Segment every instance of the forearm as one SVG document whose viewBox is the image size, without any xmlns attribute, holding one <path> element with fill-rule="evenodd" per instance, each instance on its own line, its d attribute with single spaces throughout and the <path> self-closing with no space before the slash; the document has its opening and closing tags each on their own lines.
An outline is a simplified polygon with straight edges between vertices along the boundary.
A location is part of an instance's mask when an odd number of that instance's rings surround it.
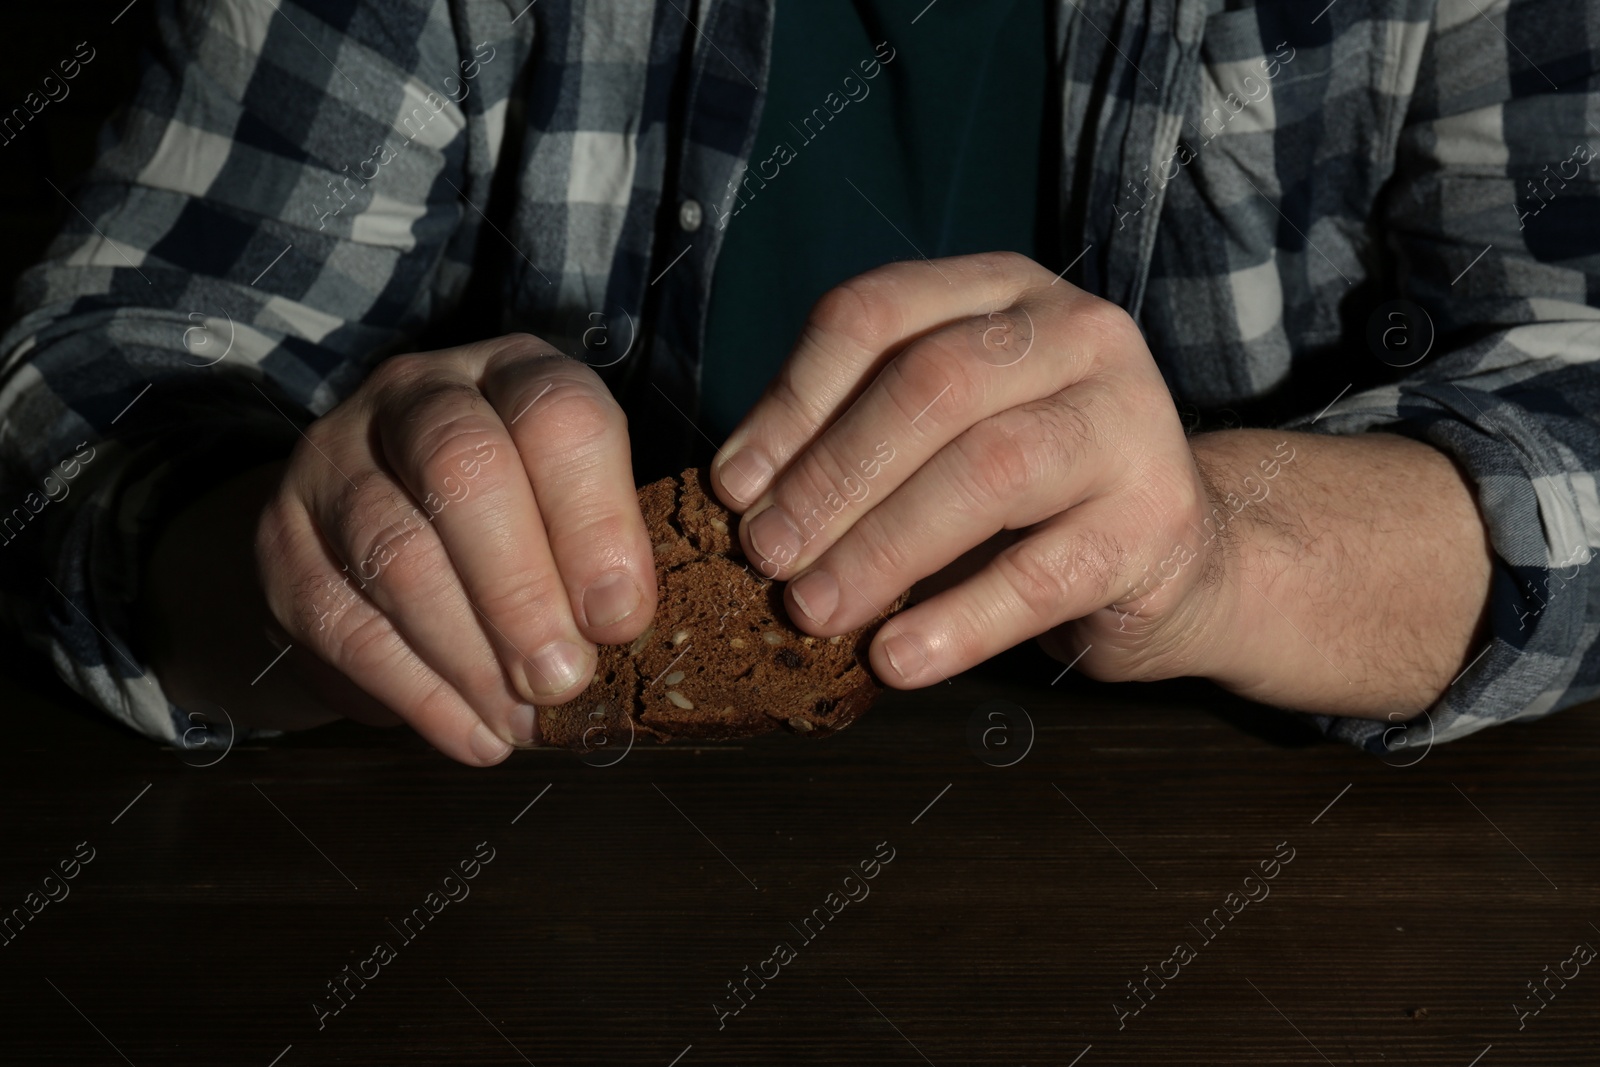
<svg viewBox="0 0 1600 1067">
<path fill-rule="evenodd" d="M 1241 429 L 1198 436 L 1191 441 L 1196 461 L 1218 494 L 1235 493 L 1234 506 L 1222 502 L 1226 525 L 1219 539 L 1225 563 L 1211 625 L 1222 627 L 1228 639 L 1205 641 L 1208 652 L 1198 672 L 1251 699 L 1286 708 L 1377 719 L 1410 717 L 1431 705 L 1482 647 L 1493 552 L 1470 485 L 1445 453 L 1407 438 L 1381 433 L 1342 436 Z M 1258 463 L 1285 440 L 1295 456 L 1271 481 L 1263 481 Z"/>
</svg>

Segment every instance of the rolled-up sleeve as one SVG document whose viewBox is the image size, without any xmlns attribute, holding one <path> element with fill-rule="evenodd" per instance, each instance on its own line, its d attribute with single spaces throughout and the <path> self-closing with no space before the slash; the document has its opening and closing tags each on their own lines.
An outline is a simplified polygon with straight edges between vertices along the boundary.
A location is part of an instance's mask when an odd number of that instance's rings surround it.
<svg viewBox="0 0 1600 1067">
<path fill-rule="evenodd" d="M 1377 429 L 1410 435 L 1450 454 L 1473 483 L 1495 552 L 1488 639 L 1432 709 L 1405 724 L 1314 716 L 1326 733 L 1382 753 L 1459 737 L 1494 724 L 1537 717 L 1600 695 L 1600 567 L 1592 561 L 1600 544 L 1600 512 L 1595 479 L 1600 467 L 1600 149 L 1600 86 L 1596 58 L 1600 40 L 1600 6 L 1529 1 L 1441 3 L 1421 62 L 1384 209 L 1384 222 L 1403 297 L 1422 311 L 1404 316 L 1413 344 L 1433 347 L 1416 369 L 1398 383 L 1350 396 L 1291 428 L 1341 434 Z"/>
<path fill-rule="evenodd" d="M 349 394 L 375 363 L 448 308 L 465 283 L 476 226 L 462 200 L 486 203 L 499 137 L 488 116 L 501 116 L 514 50 L 473 52 L 448 3 L 401 0 L 352 12 L 339 4 L 164 0 L 139 86 L 83 183 L 59 191 L 72 206 L 45 259 L 20 278 L 13 323 L 0 341 L 0 596 L 7 622 L 46 652 L 69 684 L 126 725 L 161 740 L 180 743 L 188 722 L 146 667 L 135 617 L 143 563 L 165 519 L 223 478 L 287 454 L 303 426 Z M 466 68 L 479 92 L 458 100 Z"/>
</svg>

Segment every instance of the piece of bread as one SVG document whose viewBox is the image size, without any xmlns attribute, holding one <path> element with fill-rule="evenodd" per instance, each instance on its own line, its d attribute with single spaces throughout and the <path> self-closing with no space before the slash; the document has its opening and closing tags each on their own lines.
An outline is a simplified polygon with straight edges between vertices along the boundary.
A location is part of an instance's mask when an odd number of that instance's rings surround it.
<svg viewBox="0 0 1600 1067">
<path fill-rule="evenodd" d="M 867 667 L 866 649 L 881 619 L 850 633 L 825 639 L 807 635 L 791 625 L 779 586 L 745 561 L 734 531 L 738 521 L 714 497 L 703 473 L 691 467 L 679 478 L 666 478 L 639 489 L 639 503 L 653 543 L 659 602 L 650 628 L 628 646 L 601 646 L 593 682 L 582 695 L 563 705 L 539 709 L 540 744 L 591 750 L 647 736 L 663 741 L 682 738 L 726 740 L 763 734 L 781 727 L 806 737 L 827 736 L 849 725 L 867 710 L 880 688 Z M 903 595 L 887 608 L 891 614 L 906 602 Z"/>
</svg>

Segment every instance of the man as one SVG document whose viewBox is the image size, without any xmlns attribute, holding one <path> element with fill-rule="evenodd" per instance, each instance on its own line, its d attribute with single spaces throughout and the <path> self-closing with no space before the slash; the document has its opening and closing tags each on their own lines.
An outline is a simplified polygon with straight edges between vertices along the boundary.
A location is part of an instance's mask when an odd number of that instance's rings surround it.
<svg viewBox="0 0 1600 1067">
<path fill-rule="evenodd" d="M 453 759 L 485 766 L 538 739 L 537 710 L 582 692 L 601 643 L 628 642 L 649 625 L 656 587 L 633 485 L 720 445 L 709 465 L 751 560 L 783 581 L 794 622 L 819 637 L 855 628 L 919 578 L 944 584 L 874 639 L 873 670 L 900 689 L 930 685 L 1029 637 L 1101 680 L 1201 675 L 1257 700 L 1313 713 L 1330 733 L 1375 749 L 1546 713 L 1596 693 L 1598 467 L 1600 214 L 1591 164 L 1598 127 L 1595 6 L 1436 0 L 1226 3 L 701 0 L 218 3 L 163 6 L 160 46 L 116 140 L 77 191 L 67 229 L 21 284 L 22 317 L 4 338 L 6 500 L 26 501 L 3 549 L 9 605 L 74 685 L 128 724 L 169 740 L 206 701 L 257 727 L 401 718 Z"/>
</svg>

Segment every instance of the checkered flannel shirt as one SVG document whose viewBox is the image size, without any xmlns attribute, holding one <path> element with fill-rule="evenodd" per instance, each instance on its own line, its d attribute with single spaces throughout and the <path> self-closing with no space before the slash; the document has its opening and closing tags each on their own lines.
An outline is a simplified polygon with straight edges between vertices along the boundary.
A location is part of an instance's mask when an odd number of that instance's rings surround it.
<svg viewBox="0 0 1600 1067">
<path fill-rule="evenodd" d="M 629 355 L 606 369 L 656 453 L 692 441 L 700 344 L 722 224 L 753 146 L 767 72 L 773 0 L 160 0 L 158 39 L 132 102 L 115 122 L 46 258 L 21 278 L 14 322 L 0 343 L 0 587 L 8 620 L 43 648 L 73 687 L 127 725 L 173 742 L 189 725 L 145 666 L 132 609 L 152 535 L 177 506 L 246 463 L 285 456 L 299 428 L 348 396 L 379 359 L 422 346 L 446 323 L 473 337 L 526 329 L 582 356 L 584 332 L 602 324 Z M 1600 573 L 1587 563 L 1600 531 L 1594 471 L 1600 468 L 1600 211 L 1592 146 L 1600 146 L 1596 68 L 1600 7 L 1563 0 L 1301 0 L 1059 0 L 1061 245 L 1070 280 L 1134 312 L 1181 408 L 1341 435 L 1377 428 L 1410 434 L 1451 454 L 1475 483 L 1497 555 L 1490 644 L 1425 716 L 1409 726 L 1320 718 L 1327 732 L 1379 752 L 1548 713 L 1600 690 Z M 915 51 L 914 31 L 889 46 Z"/>
</svg>

